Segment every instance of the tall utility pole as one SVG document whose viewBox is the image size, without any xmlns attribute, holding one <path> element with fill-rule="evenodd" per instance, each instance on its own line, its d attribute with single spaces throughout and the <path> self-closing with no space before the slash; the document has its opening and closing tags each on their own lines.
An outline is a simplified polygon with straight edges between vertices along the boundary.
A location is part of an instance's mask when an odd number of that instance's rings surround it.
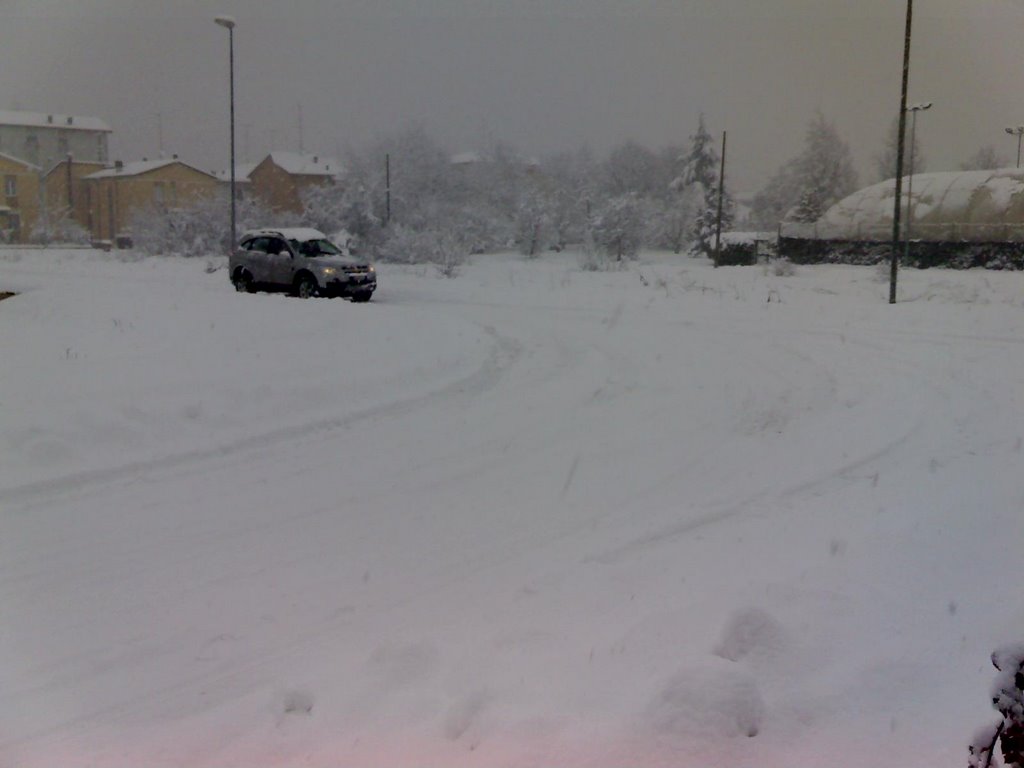
<svg viewBox="0 0 1024 768">
<path fill-rule="evenodd" d="M 386 205 L 385 226 L 389 225 L 391 214 L 391 194 L 390 171 L 390 154 L 386 152 L 385 161 L 385 167 L 386 185 L 385 189 L 386 193 Z"/>
<path fill-rule="evenodd" d="M 897 158 L 897 171 L 895 181 L 893 232 L 890 266 L 890 281 L 889 304 L 895 304 L 897 283 L 900 233 L 900 217 L 905 136 L 910 57 L 912 21 L 912 0 L 907 0 L 901 96 L 899 118 Z"/>
<path fill-rule="evenodd" d="M 304 137 L 301 102 L 297 106 L 297 117 L 298 139 L 298 150 L 300 154 L 304 154 Z"/>
<path fill-rule="evenodd" d="M 720 261 L 720 246 L 723 206 L 724 184 L 724 178 L 726 155 L 726 142 L 727 132 L 723 130 L 722 141 L 722 151 L 721 158 L 717 205 L 716 230 L 714 257 L 714 267 L 718 268 Z"/>
<path fill-rule="evenodd" d="M 236 222 L 236 170 L 235 147 L 235 115 L 234 82 L 233 32 L 235 25 L 235 20 L 229 16 L 217 16 L 214 21 L 219 25 L 227 29 L 229 34 L 229 81 L 230 103 L 230 219 L 231 239 L 229 253 L 233 253 L 237 243 Z"/>
</svg>

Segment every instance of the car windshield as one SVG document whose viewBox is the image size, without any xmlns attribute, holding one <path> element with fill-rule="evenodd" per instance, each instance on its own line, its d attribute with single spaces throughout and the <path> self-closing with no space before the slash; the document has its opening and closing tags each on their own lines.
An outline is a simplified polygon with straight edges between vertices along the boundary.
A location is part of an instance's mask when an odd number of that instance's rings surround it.
<svg viewBox="0 0 1024 768">
<path fill-rule="evenodd" d="M 302 255 L 308 257 L 314 257 L 322 255 L 342 255 L 342 251 L 336 246 L 328 240 L 324 239 L 307 240 L 300 243 L 294 240 L 290 241 L 293 247 Z"/>
</svg>

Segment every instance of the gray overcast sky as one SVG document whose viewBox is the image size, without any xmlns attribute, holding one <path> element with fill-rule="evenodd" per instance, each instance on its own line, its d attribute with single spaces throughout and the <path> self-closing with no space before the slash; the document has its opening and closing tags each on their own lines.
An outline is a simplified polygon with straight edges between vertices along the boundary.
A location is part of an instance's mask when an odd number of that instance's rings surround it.
<svg viewBox="0 0 1024 768">
<path fill-rule="evenodd" d="M 207 169 L 227 167 L 227 33 L 212 21 L 220 12 L 235 16 L 238 152 L 255 161 L 270 148 L 298 149 L 300 104 L 305 149 L 327 155 L 359 145 L 379 134 L 419 122 L 454 151 L 481 148 L 491 139 L 505 140 L 531 155 L 587 144 L 600 153 L 629 137 L 653 148 L 686 141 L 702 111 L 713 134 L 729 130 L 729 181 L 740 195 L 755 192 L 778 166 L 799 151 L 806 122 L 820 108 L 850 144 L 863 181 L 872 181 L 872 161 L 898 108 L 905 3 L 898 0 L 264 0 L 0 0 L 0 107 L 99 116 L 113 126 L 112 153 L 125 161 L 157 153 L 159 112 L 164 148 Z M 991 144 L 1007 159 L 1015 159 L 1016 144 L 1002 129 L 1024 121 L 1024 0 L 916 0 L 910 99 L 936 103 L 917 125 L 930 170 L 951 169 L 982 145 Z"/>
</svg>

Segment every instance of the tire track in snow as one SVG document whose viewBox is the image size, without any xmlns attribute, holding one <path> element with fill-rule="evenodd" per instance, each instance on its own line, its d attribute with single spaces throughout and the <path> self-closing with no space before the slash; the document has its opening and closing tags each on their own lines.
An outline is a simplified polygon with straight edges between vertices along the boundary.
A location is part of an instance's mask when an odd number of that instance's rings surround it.
<svg viewBox="0 0 1024 768">
<path fill-rule="evenodd" d="M 483 330 L 494 340 L 490 352 L 482 365 L 472 373 L 431 392 L 408 399 L 377 405 L 345 416 L 314 420 L 254 435 L 212 448 L 199 449 L 143 461 L 133 462 L 109 468 L 88 471 L 0 489 L 0 505 L 30 505 L 33 500 L 42 497 L 47 500 L 51 497 L 113 483 L 139 475 L 181 468 L 211 460 L 227 458 L 248 451 L 256 451 L 279 444 L 349 428 L 362 422 L 374 420 L 387 415 L 399 415 L 453 396 L 470 396 L 486 391 L 496 385 L 505 370 L 517 360 L 523 351 L 516 340 L 499 335 L 492 326 L 483 326 Z"/>
</svg>

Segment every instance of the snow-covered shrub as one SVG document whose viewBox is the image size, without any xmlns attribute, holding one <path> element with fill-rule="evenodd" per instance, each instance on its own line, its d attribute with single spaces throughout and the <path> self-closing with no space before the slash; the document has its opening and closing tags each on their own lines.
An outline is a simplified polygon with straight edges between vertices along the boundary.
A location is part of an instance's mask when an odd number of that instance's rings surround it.
<svg viewBox="0 0 1024 768">
<path fill-rule="evenodd" d="M 86 244 L 90 242 L 90 234 L 88 230 L 70 217 L 70 212 L 65 210 L 55 215 L 43 215 L 35 224 L 30 233 L 30 242 L 40 244 Z"/>
<path fill-rule="evenodd" d="M 778 277 L 789 277 L 796 274 L 796 268 L 789 260 L 777 260 L 772 267 L 772 273 Z"/>
<path fill-rule="evenodd" d="M 434 264 L 445 277 L 456 277 L 459 268 L 467 259 L 467 249 L 455 236 L 448 232 L 433 230 L 416 230 L 399 225 L 389 229 L 386 238 L 378 245 L 377 256 L 380 260 L 411 264 Z"/>
<path fill-rule="evenodd" d="M 534 258 L 544 251 L 553 238 L 551 227 L 550 211 L 553 206 L 547 198 L 537 190 L 528 190 L 521 198 L 518 205 L 516 221 L 516 240 L 520 253 L 528 257 Z"/>
<path fill-rule="evenodd" d="M 1000 722 L 980 729 L 975 733 L 969 748 L 969 767 L 974 768 L 987 768 L 992 764 L 995 747 L 999 744 L 1006 768 L 1024 768 L 1024 645 L 1018 645 L 996 651 L 992 656 L 992 664 L 999 672 L 993 684 L 990 697 L 994 708 L 1003 716 Z"/>
<path fill-rule="evenodd" d="M 616 261 L 634 258 L 639 251 L 642 241 L 644 223 L 640 204 L 635 194 L 627 194 L 609 200 L 593 220 L 592 227 L 592 236 L 596 248 Z"/>
<path fill-rule="evenodd" d="M 130 226 L 134 247 L 147 255 L 160 255 L 203 256 L 226 253 L 230 246 L 230 200 L 226 192 L 200 199 L 188 206 L 168 209 L 152 206 L 139 209 L 133 215 Z M 294 214 L 272 214 L 257 200 L 247 198 L 236 201 L 236 233 L 239 238 L 246 230 L 275 226 L 279 227 L 295 225 L 300 221 Z"/>
</svg>

